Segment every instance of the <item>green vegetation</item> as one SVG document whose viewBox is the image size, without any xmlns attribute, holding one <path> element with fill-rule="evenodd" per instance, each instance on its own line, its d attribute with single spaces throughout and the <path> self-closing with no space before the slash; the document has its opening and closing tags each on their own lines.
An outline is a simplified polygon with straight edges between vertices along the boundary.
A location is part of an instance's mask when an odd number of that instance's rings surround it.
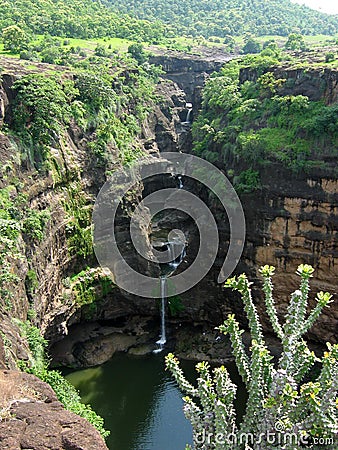
<svg viewBox="0 0 338 450">
<path fill-rule="evenodd" d="M 20 249 L 19 243 L 22 236 L 33 240 L 40 241 L 43 237 L 45 228 L 50 218 L 50 213 L 46 210 L 38 211 L 30 208 L 27 202 L 27 196 L 23 194 L 18 194 L 17 189 L 14 185 L 10 185 L 0 190 L 0 296 L 2 301 L 0 307 L 9 310 L 12 308 L 12 299 L 14 295 L 15 283 L 19 280 L 13 262 L 18 261 L 23 258 Z M 35 284 L 30 276 L 28 270 L 29 286 L 33 287 Z"/>
<path fill-rule="evenodd" d="M 64 378 L 60 372 L 48 369 L 49 364 L 46 355 L 46 351 L 47 341 L 40 335 L 40 330 L 29 322 L 22 322 L 15 320 L 20 328 L 22 335 L 27 341 L 30 351 L 30 357 L 28 363 L 24 361 L 20 362 L 21 368 L 27 372 L 33 374 L 51 386 L 59 400 L 64 406 L 68 410 L 86 419 L 100 432 L 103 437 L 106 437 L 111 433 L 103 428 L 103 419 L 94 412 L 89 405 L 81 404 L 81 399 L 79 394 L 73 386 Z"/>
<path fill-rule="evenodd" d="M 295 78 L 285 79 L 281 75 L 275 76 L 275 69 L 283 64 L 287 55 L 283 55 L 272 42 L 259 55 L 249 55 L 241 60 L 235 60 L 227 63 L 221 71 L 212 75 L 203 91 L 203 110 L 193 125 L 194 152 L 212 162 L 230 163 L 247 172 L 233 181 L 246 191 L 245 186 L 250 186 L 254 189 L 258 188 L 257 169 L 274 161 L 278 161 L 295 171 L 325 166 L 325 160 L 337 156 L 338 140 L 337 104 L 325 105 L 323 101 L 313 101 L 304 95 L 292 95 L 292 89 L 295 82 Z M 306 64 L 298 76 L 307 79 L 310 65 Z M 290 67 L 296 66 L 298 62 L 289 58 L 286 64 Z"/>
<path fill-rule="evenodd" d="M 156 101 L 155 88 L 161 70 L 149 64 L 142 45 L 123 41 L 125 50 L 129 47 L 130 53 L 121 55 L 109 47 L 113 39 L 101 40 L 103 45 L 94 47 L 95 41 L 91 41 L 92 49 L 89 57 L 85 56 L 73 45 L 81 40 L 59 38 L 48 35 L 32 38 L 27 27 L 20 21 L 20 26 L 8 25 L 5 34 L 7 48 L 16 52 L 22 42 L 21 56 L 32 61 L 33 72 L 20 76 L 12 87 L 15 93 L 10 120 L 0 127 L 0 131 L 10 138 L 15 149 L 15 160 L 4 161 L 1 169 L 5 183 L 0 192 L 0 264 L 0 289 L 3 308 L 11 309 L 12 288 L 18 279 L 15 267 L 17 261 L 22 258 L 17 245 L 22 236 L 25 242 L 42 241 L 50 215 L 47 209 L 41 211 L 29 208 L 27 196 L 18 193 L 24 188 L 23 184 L 13 180 L 13 174 L 18 166 L 29 171 L 28 182 L 38 175 L 52 175 L 54 188 L 62 190 L 63 204 L 68 221 L 66 230 L 70 255 L 76 257 L 79 264 L 88 263 L 92 256 L 91 215 L 93 199 L 83 193 L 80 171 L 67 143 L 69 127 L 75 127 L 84 136 L 83 147 L 87 162 L 107 173 L 118 165 L 130 165 L 143 154 L 142 144 L 138 137 L 143 122 Z M 58 71 L 51 66 L 41 73 L 35 73 L 37 61 L 69 66 Z M 26 276 L 26 290 L 30 295 L 37 289 L 36 281 L 31 278 L 32 272 Z M 29 71 L 29 66 L 23 60 L 20 65 Z M 95 51 L 105 56 L 93 55 Z"/>
<path fill-rule="evenodd" d="M 28 294 L 32 295 L 33 294 L 34 294 L 39 285 L 36 272 L 34 270 L 30 269 L 27 272 L 25 282 L 25 286 Z"/>
<path fill-rule="evenodd" d="M 243 0 L 230 0 L 226 2 L 219 0 L 204 0 L 203 2 L 196 0 L 185 2 L 174 0 L 127 0 L 122 3 L 117 0 L 109 0 L 110 4 L 119 12 L 132 14 L 139 18 L 154 21 L 159 19 L 172 27 L 173 31 L 179 35 L 213 37 L 219 37 L 225 39 L 229 36 L 243 35 L 247 32 L 257 35 L 263 35 L 274 34 L 282 36 L 286 36 L 293 32 L 304 34 L 317 34 L 321 33 L 329 35 L 338 32 L 338 21 L 337 17 L 327 15 L 310 9 L 304 6 L 293 4 L 288 0 L 258 0 L 250 2 Z"/>
<path fill-rule="evenodd" d="M 66 227 L 66 231 L 68 243 L 68 250 L 71 256 L 77 255 L 77 257 L 85 260 L 93 254 L 93 250 L 91 230 L 91 218 L 93 203 L 90 198 L 87 198 L 81 189 L 81 184 L 78 182 L 74 182 L 69 184 L 65 190 L 66 197 L 63 203 L 68 220 Z"/>
<path fill-rule="evenodd" d="M 18 53 L 22 47 L 27 44 L 28 38 L 25 32 L 21 28 L 16 25 L 12 25 L 7 27 L 2 30 L 2 38 L 4 45 L 4 50 L 8 50 L 15 53 Z"/>
<path fill-rule="evenodd" d="M 245 414 L 240 424 L 236 420 L 236 414 L 233 403 L 236 393 L 236 387 L 230 379 L 227 369 L 223 366 L 216 368 L 210 373 L 210 365 L 206 362 L 197 363 L 196 369 L 199 375 L 196 388 L 186 380 L 176 358 L 170 353 L 166 358 L 166 364 L 181 388 L 186 394 L 184 412 L 193 425 L 194 449 L 239 450 L 249 448 L 256 450 L 266 448 L 270 450 L 283 448 L 287 450 L 297 449 L 300 438 L 303 444 L 311 445 L 316 437 L 333 439 L 337 431 L 338 413 L 337 407 L 338 375 L 338 345 L 327 344 L 328 350 L 321 359 L 315 356 L 302 337 L 312 326 L 320 315 L 322 310 L 330 304 L 332 297 L 329 293 L 319 292 L 316 297 L 317 303 L 307 316 L 309 284 L 314 269 L 308 265 L 300 265 L 296 273 L 301 277 L 300 288 L 292 294 L 283 326 L 280 322 L 273 297 L 272 278 L 275 268 L 267 265 L 261 268 L 266 308 L 272 327 L 282 344 L 282 353 L 276 365 L 272 362 L 273 358 L 265 342 L 260 321 L 251 293 L 250 284 L 245 275 L 229 279 L 225 286 L 233 289 L 241 294 L 251 333 L 251 341 L 250 354 L 246 352 L 241 336 L 242 332 L 234 316 L 230 314 L 219 330 L 230 337 L 236 364 L 247 389 L 248 397 Z M 311 371 L 311 382 L 307 377 L 315 363 L 320 363 L 321 369 L 316 376 Z M 211 436 L 210 440 L 200 438 L 206 432 L 205 436 Z"/>
<path fill-rule="evenodd" d="M 182 298 L 178 295 L 174 295 L 176 296 L 172 296 L 168 297 L 167 301 L 168 303 L 170 314 L 174 317 L 182 311 L 184 310 L 184 306 L 182 302 Z"/>
<path fill-rule="evenodd" d="M 299 34 L 293 33 L 292 32 L 289 36 L 287 41 L 285 45 L 285 48 L 289 50 L 304 50 L 305 48 L 305 42 L 303 36 Z"/>
<path fill-rule="evenodd" d="M 78 38 L 115 37 L 124 38 L 137 41 L 145 41 L 153 43 L 161 42 L 166 33 L 166 27 L 159 21 L 152 23 L 147 20 L 138 20 L 126 14 L 114 13 L 107 2 L 83 0 L 69 2 L 62 0 L 6 0 L 1 3 L 0 30 L 10 26 L 16 25 L 23 29 L 26 34 L 49 34 L 54 36 Z"/>
<path fill-rule="evenodd" d="M 13 109 L 13 121 L 10 128 L 20 138 L 23 149 L 23 158 L 31 168 L 46 169 L 53 168 L 57 163 L 50 155 L 50 145 L 58 147 L 71 121 L 75 121 L 85 132 L 91 132 L 91 138 L 88 143 L 88 148 L 97 160 L 97 164 L 105 165 L 111 161 L 112 157 L 107 150 L 107 145 L 112 153 L 118 153 L 120 161 L 128 165 L 143 153 L 141 147 L 135 138 L 140 131 L 140 125 L 152 108 L 155 100 L 154 88 L 161 70 L 148 64 L 146 55 L 141 44 L 129 45 L 130 55 L 122 56 L 112 52 L 105 57 L 93 56 L 78 59 L 70 58 L 70 54 L 60 47 L 60 41 L 51 37 L 45 37 L 36 45 L 25 51 L 25 57 L 50 63 L 71 65 L 74 78 L 68 78 L 55 74 L 28 74 L 17 80 L 13 87 L 18 91 Z"/>
<path fill-rule="evenodd" d="M 55 77 L 48 78 L 43 74 L 28 74 L 16 81 L 13 87 L 18 92 L 13 110 L 13 129 L 21 139 L 27 152 L 26 157 L 32 167 L 41 167 L 41 164 L 48 159 L 49 153 L 50 145 L 57 140 L 65 124 L 69 123 L 70 117 L 70 111 L 69 102 L 72 98 L 69 83 L 61 84 L 59 80 Z"/>
<path fill-rule="evenodd" d="M 245 40 L 245 43 L 243 47 L 242 52 L 245 54 L 254 53 L 258 53 L 262 50 L 261 46 L 258 41 L 255 40 L 251 37 L 249 37 L 249 38 Z"/>
<path fill-rule="evenodd" d="M 72 291 L 75 295 L 75 300 L 80 306 L 85 305 L 92 304 L 104 298 L 112 291 L 113 287 L 112 281 L 110 277 L 103 275 L 101 269 L 91 268 L 88 267 L 77 274 L 72 276 L 69 281 Z"/>
</svg>

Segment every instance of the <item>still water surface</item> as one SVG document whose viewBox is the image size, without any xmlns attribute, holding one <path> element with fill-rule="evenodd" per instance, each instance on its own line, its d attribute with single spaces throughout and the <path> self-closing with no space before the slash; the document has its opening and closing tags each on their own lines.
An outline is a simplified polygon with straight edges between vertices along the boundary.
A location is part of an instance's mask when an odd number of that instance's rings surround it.
<svg viewBox="0 0 338 450">
<path fill-rule="evenodd" d="M 123 354 L 116 355 L 108 362 L 96 368 L 85 369 L 70 373 L 66 377 L 80 392 L 83 402 L 91 404 L 94 410 L 105 419 L 105 428 L 110 430 L 111 434 L 106 441 L 110 450 L 184 450 L 185 444 L 192 442 L 192 431 L 191 426 L 184 416 L 182 409 L 183 404 L 182 395 L 169 373 L 164 370 L 164 354 L 160 354 L 143 357 L 134 357 Z M 185 371 L 192 375 L 194 363 L 183 361 L 182 365 Z"/>
<path fill-rule="evenodd" d="M 155 355 L 151 355 L 144 357 L 135 357 L 124 354 L 117 354 L 109 361 L 99 367 L 81 370 L 70 373 L 66 377 L 80 392 L 83 402 L 91 404 L 94 410 L 105 419 L 105 428 L 110 430 L 111 434 L 106 441 L 110 450 L 184 450 L 186 443 L 192 443 L 192 429 L 190 424 L 183 415 L 183 408 L 182 394 L 168 372 L 164 369 L 164 352 Z M 182 361 L 181 365 L 189 381 L 196 379 L 195 362 Z M 238 377 L 232 366 L 228 367 L 233 379 Z M 239 403 L 239 411 L 243 408 L 242 402 Z"/>
</svg>

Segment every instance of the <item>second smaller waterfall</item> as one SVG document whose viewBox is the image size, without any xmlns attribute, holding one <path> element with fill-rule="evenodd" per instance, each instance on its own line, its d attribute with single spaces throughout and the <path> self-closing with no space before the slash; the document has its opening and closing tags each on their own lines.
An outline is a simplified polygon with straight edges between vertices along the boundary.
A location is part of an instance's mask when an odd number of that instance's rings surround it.
<svg viewBox="0 0 338 450">
<path fill-rule="evenodd" d="M 172 241 L 168 243 L 169 253 L 171 257 L 171 261 L 168 264 L 172 271 L 175 271 L 176 269 L 181 263 L 186 254 L 185 248 L 185 244 L 180 241 Z M 178 252 L 175 251 L 176 248 L 178 248 Z"/>
<path fill-rule="evenodd" d="M 191 125 L 191 121 L 192 115 L 193 110 L 192 103 L 186 103 L 187 113 L 185 121 L 182 122 L 182 125 Z"/>
</svg>

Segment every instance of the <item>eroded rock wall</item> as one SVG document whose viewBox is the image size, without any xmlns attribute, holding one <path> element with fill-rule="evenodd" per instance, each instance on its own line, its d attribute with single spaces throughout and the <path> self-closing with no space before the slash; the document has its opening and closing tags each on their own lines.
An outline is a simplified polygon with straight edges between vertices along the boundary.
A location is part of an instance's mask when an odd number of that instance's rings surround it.
<svg viewBox="0 0 338 450">
<path fill-rule="evenodd" d="M 0 422 L 0 441 L 2 450 L 9 450 L 25 448 L 33 450 L 52 449 L 68 449 L 104 450 L 108 448 L 99 432 L 84 419 L 64 409 L 62 405 L 57 399 L 53 390 L 47 385 L 32 375 L 16 371 L 0 370 L 1 397 L 0 402 L 2 416 Z"/>
<path fill-rule="evenodd" d="M 28 359 L 27 347 L 20 335 L 20 330 L 12 319 L 26 320 L 28 311 L 36 311 L 31 320 L 51 343 L 62 339 L 68 332 L 69 327 L 83 321 L 109 321 L 138 314 L 158 317 L 158 309 L 155 302 L 122 293 L 119 289 L 114 289 L 102 298 L 94 308 L 76 302 L 69 287 L 69 277 L 79 272 L 87 266 L 97 267 L 96 257 L 79 255 L 76 248 L 71 250 L 69 240 L 74 228 L 74 212 L 69 205 L 87 209 L 90 214 L 98 192 L 106 180 L 105 169 L 88 149 L 88 143 L 94 138 L 90 132 L 86 133 L 73 122 L 65 134 L 51 147 L 51 157 L 58 173 L 51 169 L 39 172 L 23 158 L 19 140 L 15 137 L 0 133 L 0 188 L 9 188 L 12 201 L 22 194 L 27 196 L 24 207 L 36 212 L 49 211 L 50 217 L 41 240 L 31 238 L 27 233 L 19 236 L 18 247 L 21 257 L 11 261 L 13 273 L 17 276 L 17 282 L 11 286 L 10 304 L 0 312 L 2 337 L 0 344 L 3 366 L 14 368 L 17 359 Z M 158 157 L 161 151 L 177 151 L 180 145 L 177 130 L 181 121 L 180 117 L 185 111 L 185 93 L 171 80 L 162 80 L 158 86 L 159 102 L 144 122 L 138 138 L 149 158 Z M 3 74 L 0 89 L 0 122 L 10 124 L 16 92 L 12 87 L 17 77 L 27 73 L 19 64 L 17 74 L 11 73 L 8 64 L 8 72 Z M 126 235 L 133 203 L 137 203 L 142 196 L 143 186 L 141 181 L 134 190 L 133 196 L 120 220 L 116 235 L 119 245 L 123 245 L 126 259 L 135 259 Z M 117 149 L 109 145 L 111 169 L 120 166 Z M 148 236 L 149 230 L 139 227 L 146 243 L 150 246 Z M 27 277 L 30 270 L 35 275 L 34 287 L 30 286 Z M 137 265 L 143 264 L 142 260 L 133 262 Z M 40 68 L 45 71 L 48 65 Z"/>
<path fill-rule="evenodd" d="M 14 268 L 20 279 L 14 301 L 15 316 L 25 321 L 28 309 L 34 307 L 37 313 L 35 322 L 52 342 L 60 340 L 72 327 L 84 321 L 92 325 L 82 347 L 76 346 L 77 360 L 73 353 L 74 338 L 67 359 L 74 364 L 81 362 L 85 365 L 94 364 L 90 353 L 94 350 L 100 354 L 101 363 L 122 346 L 117 334 L 124 331 L 128 338 L 125 347 L 130 348 L 147 343 L 143 336 L 147 332 L 149 340 L 155 339 L 152 319 L 158 320 L 159 311 L 156 302 L 132 296 L 115 289 L 101 299 L 94 308 L 76 305 L 65 284 L 67 277 L 89 264 L 96 266 L 94 260 L 87 261 L 69 254 L 67 228 L 71 219 L 65 210 L 70 188 L 73 184 L 85 199 L 85 204 L 91 208 L 98 192 L 105 180 L 104 172 L 87 153 L 86 146 L 91 137 L 84 133 L 73 123 L 63 143 L 51 150 L 64 176 L 61 183 L 50 172 L 40 177 L 18 161 L 16 141 L 1 134 L 0 153 L 2 162 L 12 161 L 12 177 L 17 177 L 27 191 L 29 206 L 34 209 L 50 208 L 51 217 L 43 242 L 22 241 L 20 245 L 26 257 Z M 312 264 L 316 270 L 312 283 L 314 290 L 327 290 L 333 293 L 337 290 L 337 180 L 323 171 L 306 176 L 292 174 L 276 164 L 261 173 L 263 189 L 257 193 L 243 196 L 242 201 L 247 223 L 247 239 L 243 256 L 237 268 L 238 273 L 245 271 L 251 279 L 259 284 L 258 267 L 263 264 L 276 265 L 276 300 L 281 315 L 285 310 L 290 292 L 296 288 L 298 280 L 294 274 L 298 264 L 305 262 Z M 140 138 L 150 158 L 157 157 L 161 151 L 191 151 L 190 133 L 183 132 L 180 124 L 186 113 L 186 102 L 189 98 L 171 79 L 177 75 L 181 84 L 199 95 L 206 74 L 221 67 L 221 63 L 204 63 L 162 59 L 157 60 L 168 71 L 167 78 L 158 87 L 159 101 L 145 122 Z M 216 280 L 228 247 L 229 235 L 225 215 L 210 201 L 211 207 L 221 227 L 220 251 L 210 274 L 189 292 L 182 295 L 184 310 L 171 320 L 174 327 L 184 323 L 207 327 L 220 324 L 229 313 L 234 313 L 245 324 L 241 301 L 219 285 Z M 337 339 L 337 305 L 336 301 L 311 331 L 311 338 L 323 341 Z M 2 315 L 2 322 L 8 328 L 7 332 L 14 347 L 5 346 L 8 366 L 19 356 L 25 359 L 27 350 L 20 340 L 19 331 L 11 322 L 12 313 Z M 311 92 L 326 79 L 327 83 L 321 91 L 329 103 L 335 99 L 336 83 L 334 75 L 324 77 L 320 74 L 302 79 L 302 93 Z M 2 121 L 10 111 L 10 105 L 14 95 L 10 88 L 14 75 L 9 74 L 0 92 Z M 175 218 L 175 226 L 182 225 L 189 239 L 188 251 L 193 251 L 197 244 L 191 224 L 184 219 Z M 38 286 L 34 294 L 28 293 L 25 279 L 29 267 L 37 272 Z M 266 330 L 271 330 L 264 312 L 261 294 L 257 289 L 255 296 Z M 186 183 L 185 187 L 209 202 L 208 198 L 192 184 Z M 135 195 L 135 201 L 141 197 L 143 188 L 141 183 Z M 129 221 L 121 222 L 121 242 L 124 238 L 123 227 Z M 2 186 L 9 182 L 8 175 L 0 181 Z M 189 260 L 188 256 L 179 270 L 184 270 Z M 137 334 L 131 329 L 142 323 Z M 55 352 L 62 362 L 59 347 Z M 254 75 L 243 72 L 242 77 L 249 77 Z M 294 71 L 295 80 L 301 79 Z M 114 149 L 109 149 L 115 159 Z M 221 167 L 225 171 L 231 167 Z"/>
</svg>

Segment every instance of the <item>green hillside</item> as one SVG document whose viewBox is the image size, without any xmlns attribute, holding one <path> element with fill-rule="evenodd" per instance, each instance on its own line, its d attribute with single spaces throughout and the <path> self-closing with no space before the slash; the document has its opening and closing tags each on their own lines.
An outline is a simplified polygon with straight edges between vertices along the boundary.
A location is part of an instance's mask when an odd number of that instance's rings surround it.
<svg viewBox="0 0 338 450">
<path fill-rule="evenodd" d="M 63 0 L 1 0 L 0 30 L 15 23 L 29 32 L 37 34 L 50 34 L 54 36 L 85 38 L 94 38 L 107 36 L 125 38 L 133 40 L 142 40 L 154 43 L 161 42 L 165 33 L 165 26 L 159 22 L 152 23 L 146 20 L 140 20 L 113 11 L 110 6 L 100 1 L 82 0 L 67 1 Z"/>
<path fill-rule="evenodd" d="M 241 35 L 247 32 L 257 35 L 277 35 L 286 36 L 291 32 L 298 32 L 305 35 L 324 34 L 335 34 L 338 30 L 338 16 L 330 16 L 292 3 L 288 0 L 192 0 L 188 1 L 174 0 L 126 0 L 122 2 L 118 0 L 108 0 L 116 11 L 131 14 L 141 19 L 155 20 L 157 19 L 171 25 L 176 33 L 196 36 L 201 35 L 205 37 L 216 36 L 223 38 L 227 35 Z"/>
</svg>

